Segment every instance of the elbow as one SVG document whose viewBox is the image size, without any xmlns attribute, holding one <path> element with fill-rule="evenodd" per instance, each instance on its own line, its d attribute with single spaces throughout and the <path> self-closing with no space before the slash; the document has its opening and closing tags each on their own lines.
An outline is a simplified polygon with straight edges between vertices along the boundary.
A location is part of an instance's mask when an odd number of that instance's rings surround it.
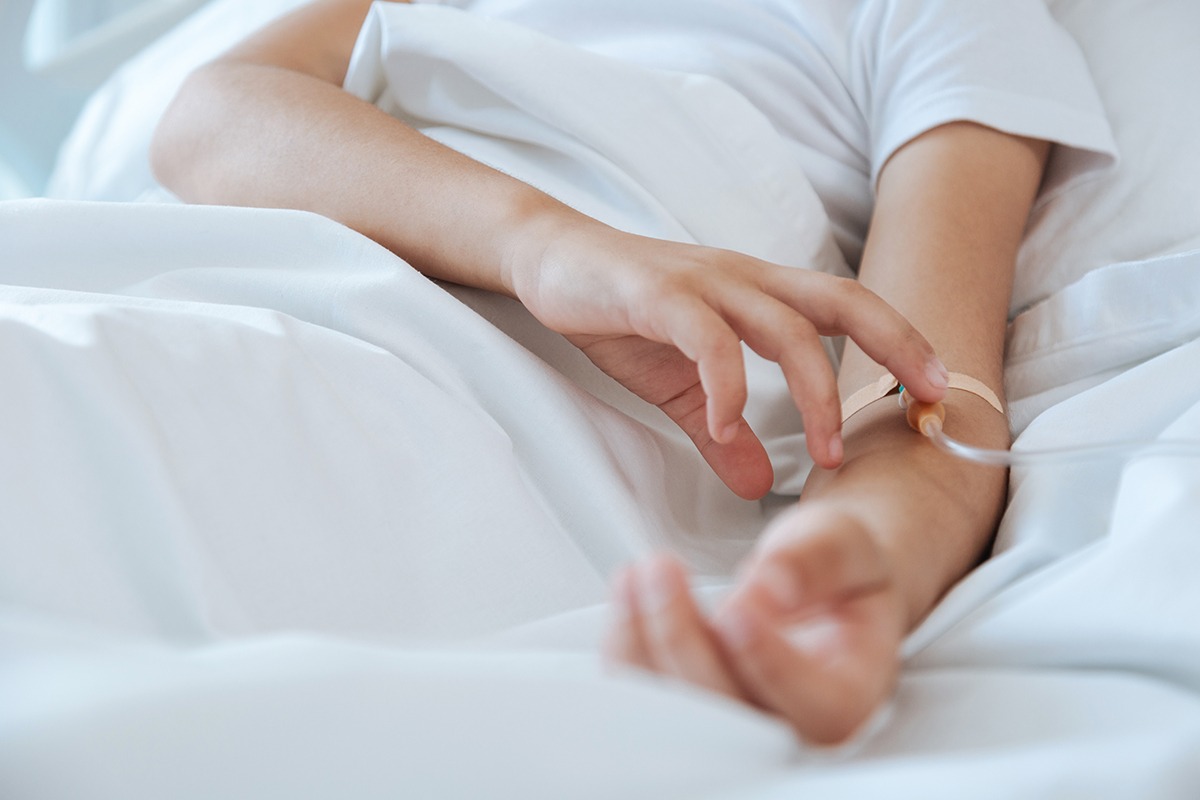
<svg viewBox="0 0 1200 800">
<path fill-rule="evenodd" d="M 187 174 L 186 164 L 189 145 L 187 110 L 190 105 L 188 98 L 195 72 L 185 81 L 163 114 L 154 130 L 149 146 L 149 164 L 155 179 L 163 186 L 182 198 L 187 200 L 183 185 L 183 176 Z"/>
<path fill-rule="evenodd" d="M 177 195 L 182 196 L 177 183 L 178 177 L 177 163 L 175 155 L 178 150 L 176 128 L 174 117 L 174 103 L 171 103 L 153 132 L 149 148 L 149 163 L 153 176 L 157 182 Z"/>
<path fill-rule="evenodd" d="M 199 68 L 188 76 L 163 114 L 153 132 L 149 148 L 149 165 L 156 181 L 181 199 L 189 202 L 202 201 L 198 178 L 203 172 L 204 146 L 213 133 L 212 103 L 218 90 L 213 84 L 212 65 L 207 65 Z"/>
</svg>

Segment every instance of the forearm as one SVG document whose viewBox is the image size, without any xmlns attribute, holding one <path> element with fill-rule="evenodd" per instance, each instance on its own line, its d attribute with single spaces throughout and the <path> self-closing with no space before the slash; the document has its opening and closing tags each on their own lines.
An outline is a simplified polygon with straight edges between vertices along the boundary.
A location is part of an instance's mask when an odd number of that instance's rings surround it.
<svg viewBox="0 0 1200 800">
<path fill-rule="evenodd" d="M 951 123 L 928 132 L 899 150 L 881 171 L 875 208 L 859 278 L 909 318 L 926 335 L 950 370 L 971 374 L 1000 393 L 1002 381 L 1004 337 L 1016 256 L 1041 177 L 1048 147 L 1045 142 L 1016 138 L 970 123 Z M 839 378 L 843 388 L 857 388 L 880 374 L 880 368 L 852 347 L 848 349 Z"/>
<path fill-rule="evenodd" d="M 590 221 L 539 191 L 447 148 L 340 88 L 367 3 L 327 2 L 314 4 L 235 48 L 229 54 L 197 71 L 188 80 L 158 127 L 152 152 L 153 165 L 162 183 L 188 202 L 304 209 L 330 217 L 375 239 L 432 277 L 513 294 L 509 267 L 515 260 L 536 258 L 519 250 L 548 236 L 528 236 L 529 231 L 567 221 L 574 225 Z"/>
<path fill-rule="evenodd" d="M 975 376 L 1003 397 L 1003 346 L 1015 256 L 1041 176 L 1047 146 L 969 124 L 953 124 L 929 132 L 899 151 L 884 169 L 860 279 L 901 311 L 926 335 L 950 370 Z M 878 532 L 902 582 L 911 625 L 922 617 L 948 586 L 977 562 L 997 524 L 1006 494 L 1006 472 L 992 468 L 974 467 L 939 452 L 909 429 L 891 396 L 871 405 L 845 425 L 847 461 L 838 472 L 815 472 L 805 489 L 806 500 L 851 498 L 871 530 Z M 945 400 L 948 433 L 985 446 L 1004 447 L 1009 444 L 1008 420 L 975 395 L 951 389 Z M 849 344 L 838 380 L 844 397 L 879 377 L 882 368 Z M 897 524 L 896 517 L 920 497 L 920 525 Z"/>
</svg>

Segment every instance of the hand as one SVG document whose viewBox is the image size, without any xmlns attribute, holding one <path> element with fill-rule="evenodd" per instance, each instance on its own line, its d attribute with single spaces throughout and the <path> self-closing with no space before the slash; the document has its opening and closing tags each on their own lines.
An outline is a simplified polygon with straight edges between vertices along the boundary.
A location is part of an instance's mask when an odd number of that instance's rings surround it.
<svg viewBox="0 0 1200 800">
<path fill-rule="evenodd" d="M 718 477 L 737 495 L 746 499 L 758 499 L 769 491 L 775 479 L 767 452 L 756 435 L 740 416 L 736 432 L 728 442 L 719 442 L 711 435 L 706 418 L 706 395 L 701 383 L 697 366 L 677 348 L 634 335 L 618 336 L 595 336 L 574 335 L 566 337 L 582 349 L 592 362 L 639 397 L 660 409 L 686 433 Z"/>
<path fill-rule="evenodd" d="M 640 396 L 663 409 L 685 431 L 726 482 L 744 496 L 761 496 L 771 483 L 765 453 L 741 416 L 747 396 L 741 342 L 780 365 L 793 398 L 803 417 L 809 450 L 818 466 L 834 468 L 843 460 L 839 395 L 834 374 L 818 336 L 849 334 L 867 353 L 894 373 L 919 400 L 938 401 L 945 392 L 945 371 L 924 338 L 891 307 L 857 282 L 813 271 L 780 266 L 732 252 L 626 234 L 582 217 L 534 239 L 547 243 L 539 251 L 514 253 L 505 270 L 514 293 L 544 325 L 564 334 L 581 347 L 597 365 Z"/>
<path fill-rule="evenodd" d="M 775 522 L 741 571 L 734 590 L 721 604 L 712 620 L 699 608 L 689 588 L 684 569 L 671 556 L 659 556 L 624 570 L 614 583 L 615 618 L 605 647 L 608 662 L 638 667 L 716 691 L 784 718 L 804 740 L 826 744 L 843 741 L 855 732 L 890 695 L 898 673 L 898 649 L 907 628 L 906 607 L 886 556 L 864 524 L 838 507 L 804 503 Z"/>
</svg>

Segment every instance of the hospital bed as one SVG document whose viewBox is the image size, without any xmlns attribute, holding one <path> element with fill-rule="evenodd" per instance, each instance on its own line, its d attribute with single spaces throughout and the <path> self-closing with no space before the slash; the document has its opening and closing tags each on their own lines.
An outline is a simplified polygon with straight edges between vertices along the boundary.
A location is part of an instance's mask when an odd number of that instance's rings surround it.
<svg viewBox="0 0 1200 800">
<path fill-rule="evenodd" d="M 905 667 L 894 699 L 855 740 L 835 749 L 802 746 L 781 723 L 706 693 L 636 674 L 606 674 L 596 659 L 609 575 L 624 560 L 663 546 L 679 551 L 697 570 L 702 593 L 716 594 L 783 494 L 762 505 L 717 503 L 721 488 L 658 421 L 636 422 L 613 408 L 612 388 L 580 366 L 570 380 L 540 357 L 570 357 L 503 299 L 429 282 L 376 244 L 324 218 L 294 211 L 182 206 L 155 184 L 145 158 L 153 125 L 187 71 L 298 2 L 212 0 L 153 40 L 97 86 L 62 146 L 44 198 L 0 202 L 0 664 L 0 798 L 212 798 L 216 797 L 623 798 L 1196 798 L 1200 784 L 1200 458 L 1180 451 L 1017 467 L 991 558 L 954 587 L 904 644 Z M 1039 201 L 1020 255 L 1005 380 L 1017 450 L 1061 449 L 1120 441 L 1200 441 L 1200 46 L 1200 7 L 1189 0 L 1052 0 L 1049 6 L 1085 50 L 1122 155 L 1116 168 Z"/>
</svg>

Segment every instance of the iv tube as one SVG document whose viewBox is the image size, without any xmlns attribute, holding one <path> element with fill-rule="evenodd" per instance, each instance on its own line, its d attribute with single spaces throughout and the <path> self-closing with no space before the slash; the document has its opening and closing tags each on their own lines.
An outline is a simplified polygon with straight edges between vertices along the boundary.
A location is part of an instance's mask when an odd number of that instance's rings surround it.
<svg viewBox="0 0 1200 800">
<path fill-rule="evenodd" d="M 980 464 L 1001 467 L 1019 467 L 1039 465 L 1071 463 L 1101 459 L 1127 459 L 1143 456 L 1200 458 L 1200 440 L 1122 440 L 1095 444 L 1035 450 L 1003 450 L 979 447 L 962 442 L 946 435 L 943 429 L 944 410 L 939 403 L 933 405 L 911 402 L 908 417 L 910 425 L 928 438 L 938 449 L 962 459 Z"/>
</svg>

